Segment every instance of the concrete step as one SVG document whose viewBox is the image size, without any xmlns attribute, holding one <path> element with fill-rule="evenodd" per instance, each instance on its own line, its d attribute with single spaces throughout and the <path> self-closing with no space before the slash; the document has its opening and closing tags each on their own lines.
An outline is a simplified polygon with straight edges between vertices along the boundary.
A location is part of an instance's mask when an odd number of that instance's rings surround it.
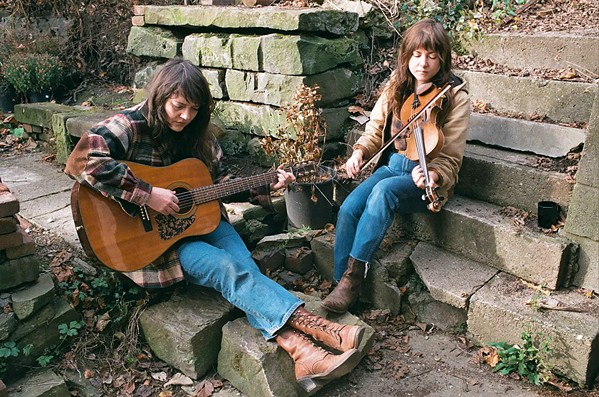
<svg viewBox="0 0 599 397">
<path fill-rule="evenodd" d="M 467 310 L 470 297 L 499 272 L 497 269 L 459 256 L 424 242 L 419 242 L 410 257 L 416 272 L 427 288 L 434 299 L 458 308 Z"/>
<path fill-rule="evenodd" d="M 397 216 L 390 232 L 408 233 L 417 239 L 425 241 L 467 258 L 496 268 L 537 284 L 553 289 L 569 284 L 573 275 L 576 245 L 558 235 L 549 235 L 539 232 L 535 222 L 521 225 L 509 217 L 501 214 L 501 207 L 491 204 L 455 195 L 439 214 L 426 213 Z"/>
<path fill-rule="evenodd" d="M 505 65 L 514 68 L 532 68 L 565 69 L 569 67 L 578 70 L 580 74 L 596 78 L 599 73 L 599 52 L 588 50 L 594 48 L 599 48 L 599 36 L 582 36 L 561 32 L 541 32 L 537 33 L 505 32 L 485 35 L 482 40 L 473 40 L 469 47 L 470 52 L 483 59 L 490 59 L 493 63 Z"/>
<path fill-rule="evenodd" d="M 586 131 L 582 129 L 567 127 L 555 124 L 543 123 L 479 113 L 473 113 L 471 116 L 468 140 L 496 146 L 522 152 L 531 152 L 535 154 L 556 158 L 565 156 L 573 149 L 584 143 L 586 136 Z"/>
<path fill-rule="evenodd" d="M 518 112 L 526 114 L 532 114 L 545 115 L 553 121 L 568 123 L 572 122 L 585 123 L 589 122 L 593 100 L 598 90 L 597 84 L 577 82 L 546 80 L 536 78 L 509 76 L 480 72 L 457 70 L 456 74 L 468 82 L 469 95 L 472 101 L 480 101 L 490 104 L 492 108 L 500 112 Z"/>
<path fill-rule="evenodd" d="M 573 187 L 566 178 L 566 174 L 542 170 L 537 166 L 539 157 L 534 155 L 500 150 L 479 145 L 467 144 L 456 190 L 460 195 L 502 206 L 511 206 L 537 214 L 537 202 L 545 200 L 556 201 L 565 211 L 569 205 Z"/>
<path fill-rule="evenodd" d="M 482 345 L 491 342 L 503 342 L 522 345 L 521 334 L 528 331 L 537 343 L 543 340 L 548 341 L 552 351 L 546 359 L 547 363 L 560 373 L 582 385 L 589 385 L 599 373 L 599 303 L 597 299 L 590 299 L 573 290 L 553 292 L 550 296 L 546 296 L 524 285 L 522 281 L 511 275 L 501 272 L 474 294 L 470 301 L 468 316 L 468 330 L 476 342 Z"/>
</svg>

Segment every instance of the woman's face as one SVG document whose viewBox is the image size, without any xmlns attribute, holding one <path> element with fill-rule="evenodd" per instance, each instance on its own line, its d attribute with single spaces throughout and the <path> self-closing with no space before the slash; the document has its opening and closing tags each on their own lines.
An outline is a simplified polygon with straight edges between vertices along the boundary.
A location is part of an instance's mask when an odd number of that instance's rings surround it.
<svg viewBox="0 0 599 397">
<path fill-rule="evenodd" d="M 430 52 L 422 48 L 419 48 L 413 52 L 409 62 L 409 69 L 410 71 L 417 81 L 417 85 L 419 85 L 430 82 L 440 70 L 441 66 L 441 61 L 437 52 Z"/>
<path fill-rule="evenodd" d="M 194 118 L 198 112 L 198 106 L 187 101 L 184 96 L 176 93 L 167 99 L 164 106 L 168 125 L 171 130 L 175 132 L 181 132 Z"/>
</svg>

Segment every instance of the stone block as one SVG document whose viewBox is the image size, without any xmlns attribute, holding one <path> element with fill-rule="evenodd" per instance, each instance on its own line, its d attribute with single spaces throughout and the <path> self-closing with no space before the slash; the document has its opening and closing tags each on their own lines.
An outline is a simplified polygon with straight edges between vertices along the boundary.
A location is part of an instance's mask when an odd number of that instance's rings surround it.
<svg viewBox="0 0 599 397">
<path fill-rule="evenodd" d="M 94 126 L 99 123 L 105 120 L 109 117 L 115 114 L 117 112 L 110 112 L 108 113 L 102 113 L 80 116 L 72 118 L 68 118 L 66 121 L 66 129 L 69 135 L 73 137 L 79 138 L 86 132 Z"/>
<path fill-rule="evenodd" d="M 251 36 L 234 34 L 230 36 L 231 43 L 232 63 L 232 68 L 242 71 L 260 71 L 262 66 L 261 36 Z"/>
<path fill-rule="evenodd" d="M 434 299 L 461 309 L 467 309 L 470 297 L 496 274 L 498 270 L 477 262 L 463 258 L 422 241 L 416 247 L 410 257 L 416 271 Z"/>
<path fill-rule="evenodd" d="M 578 269 L 574 276 L 572 283 L 573 285 L 590 290 L 599 291 L 599 242 L 582 237 L 566 234 L 566 236 L 576 240 L 579 245 L 578 262 Z"/>
<path fill-rule="evenodd" d="M 2 291 L 17 286 L 27 282 L 35 281 L 38 277 L 39 273 L 39 262 L 34 255 L 30 255 L 0 263 L 0 291 Z"/>
<path fill-rule="evenodd" d="M 357 44 L 353 39 L 346 37 L 330 39 L 314 36 L 271 34 L 262 37 L 261 47 L 263 56 L 263 62 L 261 71 L 278 74 L 291 75 L 311 75 L 323 72 L 344 64 L 348 64 L 354 67 L 361 65 L 363 61 L 359 53 Z"/>
<path fill-rule="evenodd" d="M 17 231 L 7 234 L 0 235 L 0 251 L 11 247 L 16 247 L 23 244 L 23 235 L 17 227 Z"/>
<path fill-rule="evenodd" d="M 15 259 L 35 254 L 37 247 L 32 237 L 23 230 L 20 226 L 17 231 L 22 235 L 23 243 L 17 246 L 11 247 L 6 248 L 5 253 L 7 259 Z"/>
<path fill-rule="evenodd" d="M 15 216 L 6 216 L 0 218 L 0 235 L 12 233 L 16 231 L 18 222 Z M 1 197 L 2 193 L 0 193 Z"/>
<path fill-rule="evenodd" d="M 0 380 L 0 397 L 8 397 L 8 390 L 6 386 L 2 380 Z"/>
<path fill-rule="evenodd" d="M 577 246 L 565 238 L 554 235 L 547 235 L 532 229 L 515 225 L 511 219 L 501 214 L 501 208 L 481 201 L 475 201 L 459 196 L 454 196 L 444 207 L 443 211 L 436 214 L 428 213 L 417 214 L 410 216 L 397 216 L 394 226 L 408 230 L 418 239 L 425 241 L 467 258 L 490 266 L 552 289 L 569 283 L 568 276 L 574 266 L 574 255 Z"/>
<path fill-rule="evenodd" d="M 0 341 L 6 340 L 16 328 L 18 323 L 15 317 L 15 314 L 11 312 L 12 313 L 0 313 Z"/>
<path fill-rule="evenodd" d="M 70 106 L 48 102 L 44 102 L 42 103 L 20 104 L 15 105 L 14 113 L 18 121 L 21 123 L 31 124 L 33 126 L 48 128 L 52 128 L 52 115 L 56 113 L 65 113 L 73 111 Z"/>
<path fill-rule="evenodd" d="M 267 105 L 262 105 L 230 101 L 217 101 L 215 113 L 221 120 L 227 129 L 237 130 L 246 134 L 261 136 L 271 136 L 275 138 L 282 138 L 282 134 L 278 127 L 287 125 L 284 113 L 277 108 Z M 345 121 L 350 117 L 346 107 L 340 107 L 338 108 L 323 108 L 323 116 L 327 123 L 327 140 L 333 140 L 343 136 L 345 129 Z M 291 139 L 296 139 L 296 132 L 291 128 L 289 128 L 283 133 Z"/>
<path fill-rule="evenodd" d="M 304 274 L 313 269 L 313 255 L 311 250 L 305 247 L 298 247 L 296 248 L 290 248 L 285 250 L 285 268 L 290 271 L 301 274 Z"/>
<path fill-rule="evenodd" d="M 370 265 L 366 279 L 361 287 L 360 291 L 359 300 L 371 304 L 375 309 L 388 310 L 392 315 L 396 315 L 400 313 L 401 309 L 402 294 L 395 281 L 390 278 L 388 270 L 377 261 L 375 259 Z"/>
<path fill-rule="evenodd" d="M 361 84 L 361 79 L 356 73 L 344 68 L 336 68 L 315 75 L 307 76 L 293 76 L 278 74 L 243 71 L 230 69 L 226 73 L 225 80 L 230 99 L 235 100 L 280 106 L 284 104 L 293 102 L 293 96 L 298 86 L 302 84 L 309 86 L 317 85 L 321 88 L 317 91 L 322 97 L 317 106 L 326 106 L 351 97 L 359 91 Z"/>
<path fill-rule="evenodd" d="M 210 91 L 214 99 L 228 99 L 228 95 L 225 82 L 225 70 L 219 69 L 200 68 L 203 74 L 208 82 L 210 87 Z"/>
<path fill-rule="evenodd" d="M 32 373 L 28 373 L 25 377 L 10 385 L 11 393 L 11 397 L 30 397 L 34 396 L 45 397 L 70 397 L 71 395 L 64 379 L 56 374 L 50 369 L 42 369 Z"/>
<path fill-rule="evenodd" d="M 589 209 L 599 209 L 599 188 L 591 187 L 578 183 L 574 188 L 566 222 L 565 231 L 578 236 L 586 237 L 595 241 L 599 241 L 599 211 Z"/>
<path fill-rule="evenodd" d="M 394 280 L 397 285 L 401 285 L 406 281 L 408 276 L 413 273 L 413 266 L 410 257 L 416 243 L 415 241 L 403 241 L 402 243 L 394 244 L 390 248 L 383 250 L 379 250 L 377 253 L 378 258 L 376 263 L 385 268 L 388 273 L 390 279 Z"/>
<path fill-rule="evenodd" d="M 237 312 L 232 305 L 222 298 L 217 292 L 199 287 L 190 287 L 185 293 L 175 296 L 168 301 L 148 307 L 142 314 L 140 318 L 140 324 L 146 339 L 152 350 L 159 358 L 191 378 L 198 379 L 216 363 L 220 345 L 223 325 L 234 318 Z"/>
<path fill-rule="evenodd" d="M 241 318 L 224 325 L 223 330 L 221 349 L 218 355 L 218 373 L 244 394 L 249 396 L 262 397 L 288 396 L 292 397 L 303 395 L 294 377 L 294 365 L 287 353 L 273 341 L 266 341 L 258 331 L 250 326 L 245 318 Z"/>
<path fill-rule="evenodd" d="M 247 135 L 240 132 L 236 130 L 225 130 L 224 134 L 219 137 L 218 141 L 224 153 L 224 154 L 232 156 L 247 152 L 247 144 L 249 140 Z"/>
<path fill-rule="evenodd" d="M 458 331 L 463 329 L 467 321 L 467 311 L 436 300 L 431 295 L 428 291 L 424 290 L 418 291 L 410 291 L 408 294 L 409 309 L 404 314 L 409 320 L 429 324 L 433 324 L 435 328 L 446 331 Z"/>
<path fill-rule="evenodd" d="M 491 342 L 506 342 L 510 344 L 521 344 L 521 333 L 528 331 L 534 336 L 538 332 L 541 339 L 549 340 L 552 351 L 546 361 L 556 372 L 560 373 L 582 385 L 591 383 L 599 373 L 599 320 L 598 322 L 599 304 L 594 300 L 590 300 L 575 291 L 559 291 L 546 298 L 539 297 L 538 292 L 528 288 L 517 278 L 501 272 L 490 282 L 474 294 L 471 300 L 468 315 L 468 329 L 476 343 L 483 344 Z M 534 306 L 544 301 L 552 303 L 558 310 L 535 310 Z M 533 304 L 526 304 L 532 300 Z"/>
<path fill-rule="evenodd" d="M 531 152 L 536 154 L 555 158 L 565 156 L 573 149 L 584 143 L 586 135 L 585 130 L 553 124 L 543 123 L 479 113 L 473 113 L 471 116 L 468 137 L 469 141 L 479 141 L 486 144 L 523 152 Z"/>
<path fill-rule="evenodd" d="M 20 320 L 24 320 L 29 317 L 50 302 L 53 298 L 55 294 L 54 283 L 51 275 L 47 273 L 40 275 L 36 283 L 12 294 L 13 309 L 15 314 Z"/>
<path fill-rule="evenodd" d="M 358 14 L 354 13 L 335 10 L 327 10 L 320 8 L 309 8 L 267 7 L 254 8 L 240 7 L 229 7 L 224 8 L 215 6 L 144 6 L 145 23 L 167 26 L 178 26 L 212 28 L 239 29 L 252 28 L 285 31 L 319 32 L 337 35 L 344 35 L 358 30 Z"/>
<path fill-rule="evenodd" d="M 253 137 L 247 144 L 247 149 L 248 153 L 252 159 L 252 161 L 260 165 L 266 167 L 270 167 L 275 166 L 279 163 L 276 154 L 269 155 L 261 144 L 260 142 L 261 138 Z"/>
<path fill-rule="evenodd" d="M 36 316 L 33 316 L 22 322 L 14 332 L 10 339 L 17 342 L 17 347 L 22 350 L 26 346 L 31 345 L 30 356 L 20 356 L 16 359 L 19 365 L 28 366 L 33 365 L 38 357 L 45 354 L 45 350 L 57 345 L 61 342 L 61 335 L 58 328 L 60 324 L 68 324 L 72 321 L 79 321 L 81 316 L 71 307 L 67 300 L 61 297 L 55 297 L 53 301 L 40 310 Z"/>
<path fill-rule="evenodd" d="M 20 208 L 19 202 L 16 196 L 12 193 L 8 191 L 3 191 L 5 192 L 0 192 L 0 218 L 8 217 L 16 214 L 19 212 Z"/>
<path fill-rule="evenodd" d="M 128 39 L 127 52 L 139 56 L 145 56 L 159 58 L 173 58 L 181 55 L 181 49 L 182 41 L 170 31 L 163 28 L 152 26 L 132 26 L 129 33 Z"/>
<path fill-rule="evenodd" d="M 595 74 L 599 74 L 599 58 L 596 53 L 587 49 L 599 47 L 599 37 L 570 34 L 563 34 L 563 32 L 547 32 L 523 33 L 513 32 L 486 34 L 482 40 L 474 40 L 469 43 L 470 51 L 480 58 L 489 59 L 494 63 L 508 66 L 514 68 L 541 68 L 558 70 L 573 67 L 588 71 Z"/>
<path fill-rule="evenodd" d="M 203 67 L 223 68 L 226 69 L 233 67 L 230 35 L 224 34 L 198 33 L 194 33 L 185 37 L 182 47 L 182 51 L 183 57 L 196 65 Z"/>
<path fill-rule="evenodd" d="M 597 95 L 593 102 L 591 115 L 588 126 L 585 144 L 584 145 L 583 155 L 579 163 L 579 168 L 576 177 L 577 183 L 579 183 L 599 189 L 599 95 Z"/>
<path fill-rule="evenodd" d="M 258 266 L 262 273 L 266 273 L 271 271 L 276 270 L 282 267 L 285 261 L 285 255 L 283 249 L 257 249 L 252 252 L 252 257 Z"/>
<path fill-rule="evenodd" d="M 551 119 L 560 122 L 574 122 L 587 123 L 590 117 L 591 107 L 598 88 L 596 84 L 579 82 L 544 80 L 535 78 L 507 76 L 480 72 L 456 71 L 456 74 L 468 82 L 469 90 L 469 95 L 472 101 L 478 100 L 491 104 L 498 112 L 521 112 L 527 114 L 538 114 L 545 115 Z M 530 98 L 537 99 L 531 102 Z"/>
<path fill-rule="evenodd" d="M 310 242 L 310 246 L 312 250 L 314 258 L 314 264 L 319 273 L 324 279 L 332 281 L 334 278 L 334 255 L 333 251 L 334 247 L 335 235 L 331 233 L 326 233 L 312 239 Z"/>
<path fill-rule="evenodd" d="M 67 129 L 67 120 L 74 117 L 77 117 L 83 114 L 93 112 L 92 109 L 88 111 L 82 111 L 67 113 L 57 113 L 52 115 L 51 123 L 56 145 L 56 160 L 61 164 L 65 164 L 74 146 Z"/>
<path fill-rule="evenodd" d="M 309 392 L 300 388 L 295 379 L 293 362 L 286 352 L 273 341 L 267 341 L 242 318 L 229 323 L 223 328 L 223 338 L 221 351 L 218 358 L 218 371 L 220 375 L 230 381 L 232 385 L 246 395 L 255 397 L 296 396 L 304 396 L 314 394 L 327 383 L 313 383 Z M 298 297 L 306 302 L 305 306 L 307 310 L 336 322 L 353 325 L 357 324 L 367 327 L 358 350 L 363 358 L 374 344 L 374 330 L 356 317 L 348 313 L 341 315 L 332 316 L 323 309 L 319 299 L 299 293 L 295 293 Z"/>
<path fill-rule="evenodd" d="M 573 185 L 567 181 L 563 173 L 544 171 L 535 166 L 538 157 L 520 153 L 508 152 L 496 149 L 468 144 L 465 152 L 456 190 L 457 194 L 503 206 L 510 206 L 528 211 L 532 214 L 536 214 L 538 202 L 548 200 L 557 202 L 564 210 L 568 208 L 571 198 Z"/>
</svg>

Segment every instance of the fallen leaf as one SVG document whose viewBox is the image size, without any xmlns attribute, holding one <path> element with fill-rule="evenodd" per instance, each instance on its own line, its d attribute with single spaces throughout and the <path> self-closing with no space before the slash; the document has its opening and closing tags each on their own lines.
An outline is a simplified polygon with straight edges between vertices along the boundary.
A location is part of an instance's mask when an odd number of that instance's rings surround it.
<svg viewBox="0 0 599 397">
<path fill-rule="evenodd" d="M 93 370 L 89 369 L 85 369 L 84 374 L 83 374 L 85 379 L 89 379 L 94 377 L 95 376 L 95 372 Z"/>
<path fill-rule="evenodd" d="M 170 385 L 183 385 L 188 386 L 193 384 L 193 380 L 188 377 L 180 373 L 176 373 L 169 381 L 164 384 L 164 388 Z"/>
<path fill-rule="evenodd" d="M 173 392 L 171 391 L 162 391 L 161 393 L 160 391 L 159 397 L 171 397 L 173 396 Z"/>
<path fill-rule="evenodd" d="M 167 372 L 161 371 L 163 372 L 153 373 L 152 372 L 151 377 L 156 380 L 163 382 L 166 382 L 168 377 L 166 373 Z"/>
<path fill-rule="evenodd" d="M 212 383 L 209 381 L 205 380 L 200 383 L 196 389 L 197 390 L 195 396 L 196 397 L 211 397 L 214 391 L 214 387 Z"/>
</svg>

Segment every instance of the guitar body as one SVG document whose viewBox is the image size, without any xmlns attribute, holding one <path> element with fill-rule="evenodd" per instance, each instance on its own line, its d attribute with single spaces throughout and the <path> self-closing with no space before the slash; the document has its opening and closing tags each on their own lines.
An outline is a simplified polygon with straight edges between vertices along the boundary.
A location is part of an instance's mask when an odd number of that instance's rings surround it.
<svg viewBox="0 0 599 397">
<path fill-rule="evenodd" d="M 118 271 L 133 271 L 143 268 L 155 260 L 177 242 L 186 237 L 206 234 L 214 231 L 220 222 L 221 214 L 217 199 L 201 204 L 196 204 L 194 200 L 180 200 L 180 212 L 175 216 L 165 216 L 147 207 L 140 207 L 141 213 L 148 216 L 144 226 L 141 215 L 131 216 L 125 212 L 118 202 L 102 195 L 92 188 L 78 183 L 73 187 L 72 202 L 72 210 L 80 240 L 87 253 L 93 255 L 108 267 Z M 212 185 L 212 180 L 209 171 L 201 161 L 196 159 L 187 159 L 165 167 L 152 167 L 124 161 L 131 169 L 135 176 L 155 186 L 176 191 L 178 197 L 192 197 L 191 190 L 199 187 Z"/>
</svg>

